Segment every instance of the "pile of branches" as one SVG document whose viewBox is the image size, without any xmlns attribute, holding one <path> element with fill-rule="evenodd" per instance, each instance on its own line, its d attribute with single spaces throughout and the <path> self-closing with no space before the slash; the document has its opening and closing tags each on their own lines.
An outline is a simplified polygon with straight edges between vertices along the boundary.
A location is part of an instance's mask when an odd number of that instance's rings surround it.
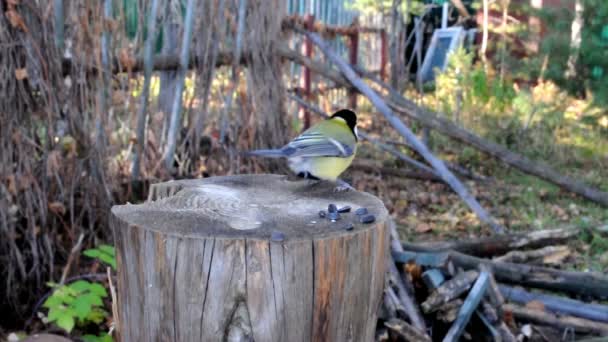
<svg viewBox="0 0 608 342">
<path fill-rule="evenodd" d="M 608 305 L 601 305 L 596 302 L 608 298 L 608 277 L 601 273 L 565 271 L 544 266 L 548 264 L 560 264 L 569 253 L 568 247 L 563 244 L 581 232 L 576 229 L 559 229 L 490 237 L 477 240 L 419 244 L 401 243 L 393 224 L 391 235 L 391 247 L 392 261 L 389 266 L 388 279 L 377 334 L 377 341 L 399 340 L 414 341 L 429 341 L 433 340 L 454 341 L 460 340 L 519 341 L 524 340 L 552 341 L 597 336 L 608 336 Z"/>
</svg>

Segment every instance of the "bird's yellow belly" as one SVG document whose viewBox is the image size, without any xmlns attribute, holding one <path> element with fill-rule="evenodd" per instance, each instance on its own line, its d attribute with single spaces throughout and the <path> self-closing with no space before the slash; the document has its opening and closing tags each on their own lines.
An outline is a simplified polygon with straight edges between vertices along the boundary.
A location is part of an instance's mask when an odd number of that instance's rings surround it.
<svg viewBox="0 0 608 342">
<path fill-rule="evenodd" d="M 314 176 L 321 179 L 335 181 L 350 165 L 354 157 L 354 153 L 353 155 L 347 158 L 339 157 L 325 157 L 317 158 L 313 161 L 311 166 L 310 173 Z"/>
</svg>

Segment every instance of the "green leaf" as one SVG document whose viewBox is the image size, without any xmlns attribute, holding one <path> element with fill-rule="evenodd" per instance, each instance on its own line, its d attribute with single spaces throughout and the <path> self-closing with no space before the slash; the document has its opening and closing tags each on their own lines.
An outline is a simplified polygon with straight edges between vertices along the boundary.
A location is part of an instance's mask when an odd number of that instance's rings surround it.
<svg viewBox="0 0 608 342">
<path fill-rule="evenodd" d="M 86 342 L 98 342 L 100 341 L 100 337 L 93 335 L 88 334 L 86 335 L 81 336 L 81 339 Z"/>
<path fill-rule="evenodd" d="M 105 320 L 108 315 L 106 311 L 102 309 L 98 308 L 94 308 L 89 315 L 88 314 L 87 320 L 92 322 L 96 324 L 100 324 Z"/>
<path fill-rule="evenodd" d="M 83 252 L 84 255 L 93 258 L 97 258 L 102 254 L 100 250 L 96 249 L 88 249 Z"/>
<path fill-rule="evenodd" d="M 59 317 L 55 323 L 60 327 L 67 331 L 68 333 L 71 332 L 74 327 L 75 323 L 74 317 L 73 317 L 69 315 L 63 315 Z"/>
<path fill-rule="evenodd" d="M 101 298 L 97 294 L 89 293 L 80 297 L 79 300 L 85 301 L 87 303 L 94 306 L 103 306 L 103 302 Z"/>
<path fill-rule="evenodd" d="M 77 294 L 77 292 L 71 289 L 66 286 L 57 287 L 52 296 L 55 297 L 63 303 L 68 304 L 70 304 L 74 299 Z"/>
<path fill-rule="evenodd" d="M 58 320 L 58 319 L 66 314 L 66 309 L 60 306 L 58 306 L 50 309 L 47 316 L 47 317 L 50 323 L 51 322 Z"/>
<path fill-rule="evenodd" d="M 72 306 L 76 314 L 76 316 L 79 320 L 84 321 L 91 312 L 92 307 L 93 303 L 89 300 L 88 299 L 86 295 L 81 297 L 80 297 L 76 300 Z"/>
<path fill-rule="evenodd" d="M 90 292 L 100 297 L 104 298 L 108 295 L 106 290 L 101 284 L 97 283 L 92 283 L 89 289 Z"/>
<path fill-rule="evenodd" d="M 51 308 L 60 306 L 64 302 L 57 296 L 55 296 L 54 294 L 52 295 L 46 299 L 42 306 L 46 308 Z"/>
<path fill-rule="evenodd" d="M 109 255 L 105 254 L 101 254 L 99 257 L 99 259 L 107 264 L 109 264 L 114 269 L 116 269 L 116 263 L 115 258 Z"/>
<path fill-rule="evenodd" d="M 82 293 L 87 291 L 90 290 L 90 289 L 92 285 L 90 282 L 83 280 L 79 280 L 75 282 L 74 282 L 69 285 L 69 288 L 77 292 L 78 293 Z"/>
<path fill-rule="evenodd" d="M 111 342 L 113 341 L 111 335 L 103 333 L 98 336 L 92 335 L 90 334 L 84 335 L 81 337 L 83 341 L 88 342 Z"/>
<path fill-rule="evenodd" d="M 112 256 L 115 256 L 115 249 L 113 246 L 107 245 L 100 245 L 98 248 L 99 250 Z"/>
</svg>

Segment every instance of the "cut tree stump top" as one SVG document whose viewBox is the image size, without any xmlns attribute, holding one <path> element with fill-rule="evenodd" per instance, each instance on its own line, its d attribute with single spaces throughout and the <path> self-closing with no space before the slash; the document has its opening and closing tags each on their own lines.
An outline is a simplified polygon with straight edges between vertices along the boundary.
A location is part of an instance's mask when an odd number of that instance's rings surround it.
<svg viewBox="0 0 608 342">
<path fill-rule="evenodd" d="M 269 240 L 274 232 L 281 232 L 284 239 L 305 239 L 330 237 L 343 234 L 348 234 L 365 229 L 370 229 L 375 225 L 359 223 L 358 218 L 354 211 L 365 206 L 371 214 L 376 215 L 376 222 L 385 222 L 387 212 L 382 202 L 368 193 L 353 191 L 334 192 L 335 184 L 327 182 L 314 183 L 306 180 L 290 181 L 286 176 L 274 175 L 238 175 L 232 176 L 190 180 L 179 180 L 153 185 L 147 202 L 135 205 L 131 204 L 112 207 L 113 214 L 128 223 L 167 234 L 185 237 L 240 237 Z M 319 217 L 319 211 L 326 211 L 331 202 L 338 207 L 351 206 L 351 212 L 341 214 L 341 219 L 335 222 Z M 349 231 L 344 228 L 352 222 L 354 230 Z"/>
</svg>

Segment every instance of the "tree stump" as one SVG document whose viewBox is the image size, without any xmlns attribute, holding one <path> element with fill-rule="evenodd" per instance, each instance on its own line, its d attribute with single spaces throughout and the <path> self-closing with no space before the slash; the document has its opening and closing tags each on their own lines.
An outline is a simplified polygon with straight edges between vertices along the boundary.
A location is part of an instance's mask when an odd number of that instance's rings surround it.
<svg viewBox="0 0 608 342">
<path fill-rule="evenodd" d="M 119 332 L 122 341 L 372 341 L 384 286 L 384 279 L 388 256 L 387 210 L 379 199 L 369 194 L 355 191 L 333 192 L 334 184 L 290 181 L 285 176 L 269 175 L 242 175 L 160 183 L 152 187 L 148 201 L 138 205 L 127 204 L 113 207 L 111 219 L 117 249 Z M 352 212 L 341 214 L 341 219 L 335 222 L 319 216 L 319 210 L 327 210 L 329 203 L 352 207 Z M 354 211 L 364 206 L 377 220 L 370 224 L 360 223 Z"/>
</svg>

